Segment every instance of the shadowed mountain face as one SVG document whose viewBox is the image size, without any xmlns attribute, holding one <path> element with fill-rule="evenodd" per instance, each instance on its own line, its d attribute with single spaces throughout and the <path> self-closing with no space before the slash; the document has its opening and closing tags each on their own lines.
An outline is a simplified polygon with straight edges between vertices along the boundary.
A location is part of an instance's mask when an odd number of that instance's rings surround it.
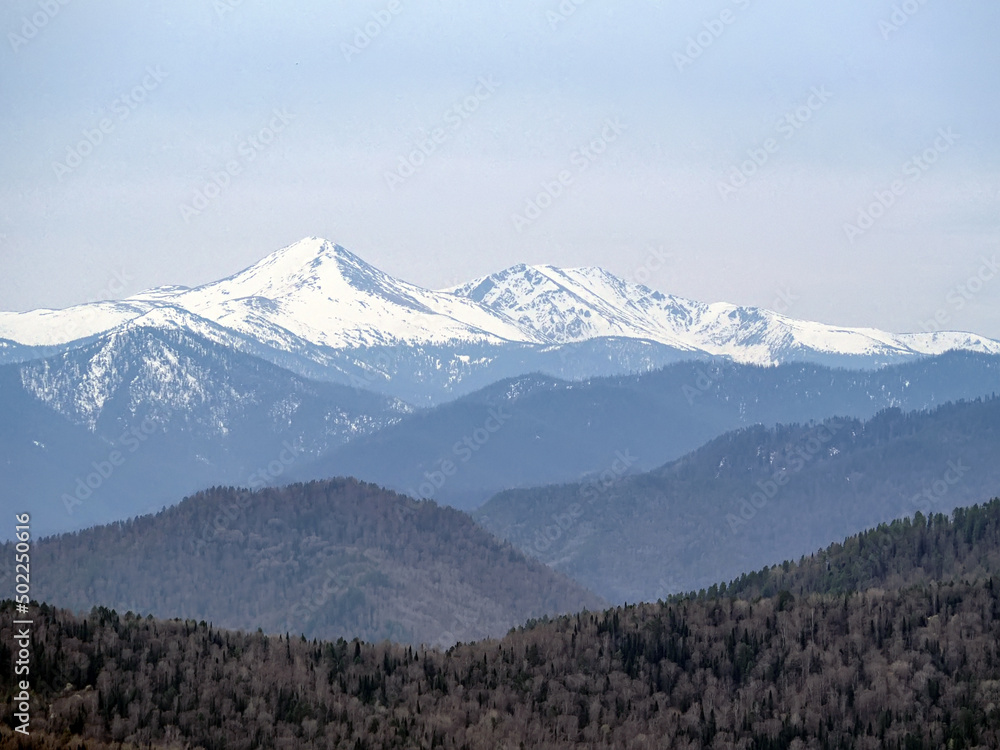
<svg viewBox="0 0 1000 750">
<path fill-rule="evenodd" d="M 944 511 L 996 495 L 1000 488 L 1000 398 L 953 404 L 930 411 L 905 414 L 894 408 L 866 421 L 838 417 L 819 424 L 747 428 L 720 436 L 695 451 L 656 470 L 636 476 L 609 475 L 589 482 L 501 492 L 476 512 L 475 517 L 486 528 L 526 552 L 568 574 L 611 601 L 653 600 L 671 593 L 700 588 L 784 559 L 793 559 L 867 527 L 917 512 Z"/>
<path fill-rule="evenodd" d="M 225 627 L 299 633 L 321 638 L 354 637 L 449 645 L 456 641 L 500 635 L 527 618 L 600 606 L 602 601 L 573 582 L 488 535 L 462 513 L 427 502 L 418 502 L 351 479 L 254 491 L 218 488 L 199 494 L 159 514 L 39 541 L 32 552 L 33 596 L 80 610 L 101 605 L 127 610 L 208 620 Z"/>
<path fill-rule="evenodd" d="M 502 490 L 630 474 L 652 469 L 681 456 L 726 431 L 755 424 L 793 423 L 839 416 L 869 418 L 882 408 L 896 407 L 908 410 L 934 407 L 951 400 L 990 395 L 1000 385 L 1000 357 L 955 352 L 939 357 L 867 372 L 801 364 L 767 368 L 729 363 L 679 363 L 655 372 L 574 382 L 534 375 L 503 381 L 447 404 L 406 415 L 393 424 L 330 451 L 314 462 L 297 464 L 291 471 L 297 480 L 348 474 L 418 497 L 427 497 L 465 509 L 475 508 Z"/>
</svg>

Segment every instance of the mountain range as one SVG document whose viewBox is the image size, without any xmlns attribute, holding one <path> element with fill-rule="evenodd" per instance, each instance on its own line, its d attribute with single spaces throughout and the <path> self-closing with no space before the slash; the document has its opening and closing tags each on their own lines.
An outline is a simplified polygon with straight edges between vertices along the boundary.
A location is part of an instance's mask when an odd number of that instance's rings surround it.
<svg viewBox="0 0 1000 750">
<path fill-rule="evenodd" d="M 258 488 L 281 480 L 292 465 L 364 433 L 389 424 L 411 408 L 392 397 L 332 383 L 309 380 L 259 358 L 220 346 L 184 330 L 128 327 L 41 360 L 0 367 L 0 414 L 5 428 L 0 435 L 0 480 L 8 490 L 0 504 L 12 513 L 31 509 L 36 533 L 56 533 L 157 511 L 200 489 L 222 483 Z"/>
<path fill-rule="evenodd" d="M 618 476 L 651 470 L 678 458 L 727 431 L 758 424 L 799 423 L 836 416 L 868 419 L 887 407 L 909 411 L 937 407 L 949 401 L 987 396 L 1000 389 L 1000 357 L 973 353 L 955 352 L 873 370 L 851 370 L 801 363 L 764 367 L 719 361 L 676 363 L 652 372 L 596 378 L 572 382 L 535 374 L 507 379 L 447 403 L 401 415 L 398 420 L 289 468 L 289 476 L 303 481 L 324 476 L 351 475 L 381 484 L 414 497 L 428 497 L 468 511 L 502 490 L 576 481 L 586 482 L 608 473 Z"/>
<path fill-rule="evenodd" d="M 450 289 L 433 291 L 390 277 L 337 245 L 310 237 L 227 279 L 195 288 L 168 287 L 66 310 L 0 314 L 0 511 L 31 513 L 34 617 L 39 626 L 30 646 L 40 705 L 37 743 L 235 746 L 444 746 L 655 746 L 812 746 L 975 747 L 995 739 L 995 718 L 997 502 L 944 517 L 940 512 L 996 495 L 1000 482 L 1000 343 L 967 333 L 898 334 L 797 321 L 772 311 L 690 301 L 621 280 L 601 269 L 519 265 Z M 13 604 L 0 605 L 0 679 L 12 675 Z M 14 574 L 13 543 L 0 543 L 0 570 Z M 908 515 L 820 552 L 831 540 Z M 666 597 L 666 601 L 593 612 L 594 607 Z M 0 714 L 9 723 L 16 708 L 9 699 Z"/>
<path fill-rule="evenodd" d="M 639 457 L 630 470 L 650 470 L 739 425 L 844 416 L 869 417 L 881 407 L 927 408 L 951 399 L 988 395 L 994 387 L 1000 342 L 967 333 L 897 334 L 803 322 L 767 310 L 689 301 L 619 279 L 601 269 L 519 265 L 447 290 L 428 290 L 392 277 L 331 242 L 312 237 L 277 251 L 239 274 L 195 288 L 164 286 L 118 301 L 95 302 L 66 309 L 0 313 L 0 417 L 4 422 L 0 478 L 11 491 L 0 503 L 13 513 L 25 503 L 36 509 L 38 533 L 67 531 L 154 511 L 208 485 L 259 486 L 348 474 L 468 509 L 503 489 L 569 481 L 604 471 L 627 448 Z M 454 470 L 444 483 L 442 464 L 448 460 Z"/>
<path fill-rule="evenodd" d="M 536 371 L 572 378 L 648 369 L 680 359 L 723 357 L 739 362 L 768 365 L 805 360 L 830 365 L 873 366 L 956 349 L 998 354 L 1000 342 L 973 334 L 956 332 L 894 334 L 867 328 L 847 328 L 797 320 L 760 308 L 697 302 L 625 281 L 597 267 L 566 269 L 521 264 L 450 289 L 435 292 L 392 277 L 337 244 L 313 236 L 286 247 L 233 276 L 194 288 L 172 286 L 153 289 L 119 301 L 95 302 L 66 309 L 0 313 L 0 362 L 23 361 L 106 337 L 124 328 L 183 329 L 226 347 L 252 353 L 305 376 L 387 392 L 409 401 L 439 401 L 508 376 Z M 618 361 L 597 363 L 610 352 Z"/>
</svg>

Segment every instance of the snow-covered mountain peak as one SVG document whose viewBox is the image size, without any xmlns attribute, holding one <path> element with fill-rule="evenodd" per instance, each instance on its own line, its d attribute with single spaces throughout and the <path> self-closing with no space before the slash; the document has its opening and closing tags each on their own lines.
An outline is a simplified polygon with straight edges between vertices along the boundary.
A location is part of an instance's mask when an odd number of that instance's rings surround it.
<svg viewBox="0 0 1000 750">
<path fill-rule="evenodd" d="M 469 344 L 518 347 L 574 345 L 585 341 L 627 339 L 665 347 L 679 356 L 724 356 L 743 362 L 766 364 L 812 358 L 827 361 L 841 356 L 876 363 L 956 348 L 1000 353 L 1000 342 L 968 334 L 893 334 L 866 328 L 846 328 L 792 319 L 766 309 L 722 303 L 708 304 L 660 292 L 592 266 L 562 269 L 551 265 L 518 264 L 454 288 L 433 291 L 388 275 L 338 244 L 319 237 L 308 237 L 274 252 L 232 276 L 194 288 L 160 286 L 119 302 L 94 303 L 60 311 L 40 310 L 24 313 L 0 313 L 0 338 L 22 346 L 80 345 L 103 333 L 133 327 L 193 331 L 219 345 L 247 351 L 266 349 L 304 356 L 322 366 L 333 349 L 340 352 L 371 347 L 465 347 Z"/>
<path fill-rule="evenodd" d="M 651 339 L 685 350 L 695 348 L 677 334 L 692 321 L 692 311 L 699 304 L 654 291 L 644 286 L 627 282 L 601 268 L 589 267 L 562 269 L 549 265 L 531 265 L 519 264 L 453 289 L 452 293 L 470 298 L 530 328 L 547 341 L 555 343 L 567 343 L 608 336 Z"/>
<path fill-rule="evenodd" d="M 336 297 L 351 289 L 364 292 L 371 292 L 391 278 L 342 247 L 322 238 L 310 237 L 276 251 L 243 271 L 221 280 L 191 290 L 185 296 L 196 298 L 236 299 L 256 297 L 278 300 L 302 293 L 316 292 Z"/>
<path fill-rule="evenodd" d="M 272 343 L 289 333 L 312 344 L 336 348 L 436 344 L 459 341 L 533 341 L 531 334 L 490 310 L 460 296 L 427 290 L 396 278 L 371 265 L 338 244 L 312 236 L 276 251 L 240 273 L 179 295 L 173 302 L 203 318 L 259 340 Z"/>
<path fill-rule="evenodd" d="M 700 304 L 684 298 L 654 290 L 641 284 L 627 281 L 600 267 L 587 266 L 562 269 L 552 265 L 529 265 L 521 263 L 461 285 L 444 290 L 482 302 L 493 303 L 503 294 L 509 301 L 516 297 L 522 300 L 542 294 L 561 291 L 592 300 L 597 299 L 608 301 L 635 302 L 648 297 L 661 303 L 670 301 L 687 307 Z"/>
<path fill-rule="evenodd" d="M 600 337 L 638 338 L 657 342 L 685 351 L 728 357 L 741 362 L 770 365 L 802 358 L 844 355 L 892 361 L 896 357 L 939 353 L 955 348 L 994 353 L 1000 350 L 1000 343 L 969 334 L 897 335 L 870 328 L 847 328 L 794 319 L 766 309 L 719 302 L 708 304 L 665 293 L 620 278 L 600 267 L 561 268 L 519 264 L 453 289 L 453 293 L 468 297 L 516 321 L 552 343 L 572 343 Z"/>
</svg>

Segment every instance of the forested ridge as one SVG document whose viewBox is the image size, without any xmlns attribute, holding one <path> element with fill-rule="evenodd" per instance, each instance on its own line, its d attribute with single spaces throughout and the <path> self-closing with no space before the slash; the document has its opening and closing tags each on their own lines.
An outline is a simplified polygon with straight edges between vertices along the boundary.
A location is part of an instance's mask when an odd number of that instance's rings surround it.
<svg viewBox="0 0 1000 750">
<path fill-rule="evenodd" d="M 411 494 L 419 493 L 463 509 L 474 509 L 500 491 L 595 479 L 611 465 L 619 451 L 634 456 L 629 471 L 648 471 L 688 454 L 719 435 L 755 424 L 793 424 L 837 416 L 867 419 L 889 406 L 909 410 L 934 408 L 946 402 L 989 396 L 1000 382 L 1000 357 L 953 350 L 940 356 L 869 370 L 844 369 L 802 362 L 763 366 L 718 360 L 711 362 L 683 361 L 650 371 L 640 366 L 635 374 L 581 379 L 571 374 L 566 381 L 537 373 L 508 378 L 428 410 L 417 411 L 370 435 L 363 435 L 309 463 L 296 464 L 289 473 L 297 479 L 343 475 L 355 476 Z M 475 460 L 463 461 L 463 448 L 454 445 L 486 422 L 490 409 L 500 409 L 503 427 L 490 435 L 489 446 L 475 452 Z M 425 472 L 444 458 L 460 462 L 462 469 L 439 486 L 426 482 Z M 549 524 L 551 511 L 540 515 Z M 610 350 L 603 357 L 619 357 Z"/>
<path fill-rule="evenodd" d="M 417 501 L 351 478 L 257 490 L 220 487 L 201 492 L 157 514 L 40 540 L 32 548 L 32 594 L 52 604 L 86 612 L 94 606 L 210 621 L 225 627 L 301 633 L 317 638 L 360 637 L 368 640 L 449 645 L 459 640 L 498 636 L 531 617 L 600 607 L 605 603 L 573 581 L 490 536 L 463 513 L 425 501 Z M 14 562 L 12 544 L 0 545 L 3 562 Z"/>
<path fill-rule="evenodd" d="M 132 746 L 227 748 L 285 747 L 414 748 L 546 747 L 801 748 L 1000 748 L 1000 580 L 993 565 L 1000 500 L 944 518 L 922 519 L 861 565 L 857 585 L 893 584 L 852 591 L 855 583 L 842 582 L 843 593 L 808 593 L 809 586 L 833 590 L 809 569 L 857 559 L 885 529 L 875 529 L 860 546 L 853 539 L 784 570 L 781 585 L 802 583 L 803 594 L 786 588 L 759 598 L 746 581 L 734 585 L 739 596 L 697 596 L 535 621 L 503 637 L 441 650 L 341 640 L 332 642 L 218 630 L 212 624 L 187 620 L 156 620 L 97 607 L 86 618 L 43 605 L 37 609 L 32 658 L 36 697 L 31 747 Z M 0 607 L 0 691 L 11 696 L 11 602 Z M 931 580 L 920 559 L 940 559 L 945 583 Z M 17 747 L 19 740 L 6 731 L 0 747 Z M 905 564 L 911 552 L 911 537 L 922 554 Z M 4 722 L 11 724 L 11 701 L 4 701 Z"/>
<path fill-rule="evenodd" d="M 700 593 L 712 596 L 723 594 L 744 597 L 773 595 L 783 590 L 799 593 L 827 593 L 838 594 L 878 586 L 895 589 L 929 580 L 941 581 L 985 578 L 1000 570 L 1000 499 L 994 499 L 986 504 L 956 509 L 951 516 L 939 513 L 926 516 L 918 511 L 912 518 L 899 519 L 853 536 L 841 543 L 834 543 L 820 553 L 804 557 L 794 566 L 790 561 L 742 575 L 727 585 L 715 586 Z"/>
<path fill-rule="evenodd" d="M 488 530 L 571 577 L 611 602 L 650 601 L 672 594 L 710 586 L 785 559 L 797 559 L 835 541 L 916 512 L 944 514 L 1000 493 L 1000 397 L 987 397 L 915 412 L 887 409 L 868 420 L 837 418 L 814 424 L 755 425 L 720 435 L 688 454 L 653 471 L 634 476 L 611 469 L 592 481 L 508 491 L 498 494 L 473 515 Z"/>
</svg>

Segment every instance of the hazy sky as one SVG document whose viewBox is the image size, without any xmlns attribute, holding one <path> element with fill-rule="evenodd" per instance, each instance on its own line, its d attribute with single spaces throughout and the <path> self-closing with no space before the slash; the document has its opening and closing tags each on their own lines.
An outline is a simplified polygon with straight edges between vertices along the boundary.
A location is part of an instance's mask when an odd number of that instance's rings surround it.
<svg viewBox="0 0 1000 750">
<path fill-rule="evenodd" d="M 994 0 L 847 0 L 820 3 L 797 0 L 450 2 L 346 2 L 5 0 L 0 18 L 0 309 L 16 310 L 125 296 L 160 284 L 198 284 L 236 272 L 279 247 L 313 234 L 337 241 L 389 273 L 429 287 L 444 287 L 520 262 L 600 266 L 654 288 L 698 299 L 785 308 L 794 317 L 907 331 L 922 331 L 936 315 L 948 327 L 1000 337 L 1000 270 L 992 267 L 1000 248 L 1000 5 Z"/>
</svg>

